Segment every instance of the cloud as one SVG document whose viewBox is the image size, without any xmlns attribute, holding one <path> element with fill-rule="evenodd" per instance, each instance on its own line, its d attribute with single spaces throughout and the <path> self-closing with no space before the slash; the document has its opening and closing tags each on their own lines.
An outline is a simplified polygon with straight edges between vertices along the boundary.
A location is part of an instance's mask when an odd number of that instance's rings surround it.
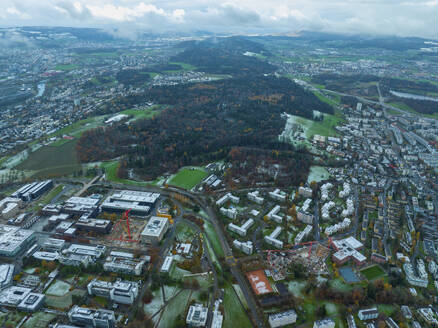
<svg viewBox="0 0 438 328">
<path fill-rule="evenodd" d="M 207 30 L 215 32 L 224 32 L 247 33 L 293 32 L 305 29 L 310 30 L 347 33 L 388 34 L 404 36 L 418 36 L 435 38 L 438 34 L 438 25 L 435 20 L 438 15 L 438 0 L 274 0 L 228 0 L 220 2 L 212 0 L 43 0 L 0 0 L 0 26 L 35 25 L 55 25 L 89 27 L 102 27 L 123 33 L 130 34 L 137 30 L 160 31 L 178 31 Z"/>
</svg>

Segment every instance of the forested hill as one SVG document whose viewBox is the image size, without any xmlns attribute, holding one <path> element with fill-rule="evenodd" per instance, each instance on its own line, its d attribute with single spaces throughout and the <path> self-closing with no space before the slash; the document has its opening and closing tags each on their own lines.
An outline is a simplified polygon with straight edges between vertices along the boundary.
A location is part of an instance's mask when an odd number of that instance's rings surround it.
<svg viewBox="0 0 438 328">
<path fill-rule="evenodd" d="M 103 160 L 124 156 L 124 167 L 135 168 L 137 173 L 147 179 L 153 178 L 162 173 L 175 170 L 181 166 L 199 164 L 227 157 L 229 151 L 235 147 L 246 147 L 261 149 L 285 151 L 287 161 L 297 164 L 294 176 L 304 176 L 312 160 L 302 155 L 294 155 L 292 146 L 278 143 L 277 137 L 283 129 L 285 122 L 280 116 L 284 112 L 312 118 L 312 109 L 330 113 L 334 110 L 326 104 L 321 102 L 315 96 L 289 80 L 282 78 L 258 76 L 251 79 L 243 78 L 226 79 L 209 83 L 202 83 L 152 88 L 147 96 L 155 102 L 171 105 L 158 116 L 152 119 L 138 121 L 128 126 L 123 124 L 103 129 L 92 130 L 83 134 L 77 145 L 79 159 L 83 162 Z M 291 181 L 295 182 L 293 175 Z"/>
<path fill-rule="evenodd" d="M 226 40 L 227 44 L 223 49 L 217 45 L 191 44 L 176 57 L 170 60 L 192 64 L 203 72 L 232 74 L 231 78 L 202 83 L 182 84 L 171 86 L 154 86 L 142 94 L 115 101 L 115 104 L 126 102 L 132 105 L 144 102 L 145 99 L 168 106 L 154 119 L 136 121 L 128 125 L 121 123 L 111 127 L 92 130 L 84 133 L 77 144 L 77 151 L 80 162 L 86 162 L 104 160 L 122 157 L 120 176 L 124 176 L 127 168 L 134 168 L 137 174 L 145 179 L 153 179 L 165 172 L 172 172 L 185 165 L 197 165 L 229 157 L 230 152 L 238 148 L 240 154 L 246 154 L 253 159 L 253 166 L 258 167 L 257 161 L 264 157 L 263 163 L 277 163 L 285 171 L 280 174 L 282 183 L 294 184 L 302 181 L 307 174 L 312 161 L 311 156 L 304 151 L 297 151 L 290 145 L 278 142 L 278 136 L 284 128 L 286 121 L 280 117 L 284 112 L 313 119 L 313 110 L 333 114 L 333 108 L 289 79 L 276 77 L 272 74 L 274 67 L 267 63 L 256 58 L 242 55 L 243 47 L 232 47 L 236 40 Z"/>
<path fill-rule="evenodd" d="M 207 40 L 200 42 L 194 42 L 184 43 L 184 46 L 180 45 L 184 50 L 171 59 L 175 62 L 184 62 L 196 66 L 198 71 L 214 74 L 229 74 L 235 76 L 243 76 L 265 74 L 273 73 L 276 70 L 274 66 L 255 57 L 243 55 L 247 52 L 253 52 L 262 55 L 267 55 L 270 53 L 264 49 L 263 45 L 248 40 L 243 38 L 224 38 L 220 39 Z"/>
</svg>

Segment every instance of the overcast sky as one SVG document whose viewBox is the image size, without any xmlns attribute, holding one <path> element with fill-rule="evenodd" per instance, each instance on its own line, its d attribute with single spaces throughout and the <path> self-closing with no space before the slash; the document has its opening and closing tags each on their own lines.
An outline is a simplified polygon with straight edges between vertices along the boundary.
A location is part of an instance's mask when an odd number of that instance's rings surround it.
<svg viewBox="0 0 438 328">
<path fill-rule="evenodd" d="M 331 32 L 378 34 L 438 38 L 438 0 L 279 0 L 243 0 L 233 1 L 195 0 L 19 0 L 0 0 L 0 26 L 44 25 L 115 28 L 130 37 L 136 30 L 161 31 L 182 31 L 205 30 L 215 32 L 254 33 L 293 32 L 304 30 Z"/>
</svg>

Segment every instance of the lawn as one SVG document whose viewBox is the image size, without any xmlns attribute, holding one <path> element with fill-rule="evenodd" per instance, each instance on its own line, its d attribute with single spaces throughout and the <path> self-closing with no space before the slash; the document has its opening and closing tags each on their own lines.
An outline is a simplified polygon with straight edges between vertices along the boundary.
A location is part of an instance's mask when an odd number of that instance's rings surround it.
<svg viewBox="0 0 438 328">
<path fill-rule="evenodd" d="M 69 284 L 59 280 L 55 280 L 55 282 L 47 289 L 46 293 L 47 295 L 56 296 L 63 296 L 68 293 L 71 286 Z"/>
<path fill-rule="evenodd" d="M 182 169 L 168 181 L 168 184 L 179 187 L 189 190 L 196 186 L 199 183 L 207 176 L 207 172 L 203 169 L 197 168 L 185 168 Z"/>
<path fill-rule="evenodd" d="M 106 180 L 114 182 L 129 185 L 142 186 L 146 186 L 150 183 L 137 181 L 126 179 L 122 179 L 117 176 L 117 172 L 118 166 L 119 165 L 118 161 L 111 161 L 109 162 L 105 162 L 101 164 L 101 169 L 102 167 L 105 171 L 106 176 Z"/>
<path fill-rule="evenodd" d="M 171 72 L 188 71 L 195 70 L 196 68 L 197 67 L 186 63 L 180 62 L 169 62 L 169 64 L 174 65 L 179 65 L 181 68 L 181 70 L 177 70 L 165 71 L 167 72 Z"/>
<path fill-rule="evenodd" d="M 120 114 L 124 114 L 126 115 L 133 116 L 134 120 L 143 119 L 148 119 L 153 117 L 159 113 L 160 111 L 158 110 L 160 106 L 155 106 L 145 109 L 131 109 L 120 112 Z"/>
<path fill-rule="evenodd" d="M 336 112 L 335 115 L 325 114 L 323 121 L 313 121 L 313 124 L 307 129 L 306 133 L 306 137 L 311 138 L 313 135 L 318 134 L 324 136 L 335 136 L 339 134 L 333 129 L 345 120 L 339 112 Z"/>
<path fill-rule="evenodd" d="M 238 298 L 238 297 L 233 288 L 229 283 L 225 288 L 224 299 L 224 318 L 223 327 L 226 328 L 231 327 L 229 328 L 236 327 L 252 327 L 251 323 L 247 315 Z"/>
<path fill-rule="evenodd" d="M 385 271 L 379 266 L 377 265 L 375 265 L 364 269 L 360 271 L 369 281 L 382 277 L 384 274 L 385 276 Z"/>
<path fill-rule="evenodd" d="M 64 186 L 65 185 L 59 185 L 54 188 L 45 196 L 38 202 L 40 203 L 47 204 L 56 196 L 63 190 Z"/>
<path fill-rule="evenodd" d="M 218 257 L 222 258 L 224 257 L 224 253 L 220 243 L 219 238 L 211 223 L 205 220 L 204 221 L 204 230 L 206 233 L 212 244 L 214 251 Z"/>
<path fill-rule="evenodd" d="M 67 175 L 72 173 L 81 169 L 76 156 L 76 146 L 77 140 L 72 140 L 58 147 L 45 146 L 29 154 L 28 158 L 21 163 L 16 168 L 19 170 L 25 170 L 36 171 L 34 176 L 39 177 L 58 175 Z"/>
<path fill-rule="evenodd" d="M 388 103 L 386 104 L 400 109 L 411 113 L 426 117 L 434 118 L 438 118 L 438 113 L 432 114 L 426 114 L 415 111 L 414 109 L 404 103 L 400 101 L 401 102 L 396 102 Z M 394 112 L 394 114 L 399 114 L 401 113 L 391 110 L 391 113 Z"/>
</svg>

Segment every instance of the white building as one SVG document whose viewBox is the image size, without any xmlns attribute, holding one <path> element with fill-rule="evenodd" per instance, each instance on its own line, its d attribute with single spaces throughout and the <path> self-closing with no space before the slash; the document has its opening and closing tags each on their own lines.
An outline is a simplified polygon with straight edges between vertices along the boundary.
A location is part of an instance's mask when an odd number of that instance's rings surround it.
<svg viewBox="0 0 438 328">
<path fill-rule="evenodd" d="M 403 268 L 405 272 L 407 281 L 412 285 L 426 288 L 428 285 L 428 279 L 425 279 L 418 276 L 416 274 L 411 263 L 403 263 Z"/>
<path fill-rule="evenodd" d="M 90 296 L 91 295 L 100 296 L 111 300 L 116 303 L 125 304 L 133 304 L 138 295 L 139 287 L 137 282 L 125 281 L 117 280 L 113 283 L 94 279 L 87 285 L 87 289 Z"/>
<path fill-rule="evenodd" d="M 340 198 L 344 198 L 348 196 L 350 194 L 351 190 L 350 184 L 346 182 L 344 182 L 343 186 L 343 190 L 342 190 L 339 192 L 339 196 Z"/>
<path fill-rule="evenodd" d="M 135 275 L 140 275 L 145 264 L 150 257 L 134 258 L 134 254 L 130 253 L 112 251 L 108 257 L 105 260 L 103 267 L 105 271 Z"/>
<path fill-rule="evenodd" d="M 323 205 L 321 209 L 322 217 L 325 221 L 326 220 L 330 219 L 330 211 L 335 205 L 336 204 L 332 201 L 329 201 Z"/>
<path fill-rule="evenodd" d="M 234 240 L 233 242 L 233 246 L 245 253 L 245 254 L 250 255 L 253 253 L 253 245 L 251 241 L 243 242 L 238 241 L 240 240 Z"/>
<path fill-rule="evenodd" d="M 0 264 L 0 290 L 10 286 L 12 285 L 13 278 L 15 266 L 14 264 Z"/>
<path fill-rule="evenodd" d="M 215 306 L 213 312 L 213 317 L 212 322 L 210 328 L 221 328 L 222 326 L 223 320 L 223 316 L 219 309 L 220 301 L 218 300 L 215 301 Z"/>
<path fill-rule="evenodd" d="M 264 200 L 264 198 L 259 196 L 259 191 L 257 190 L 252 192 L 251 192 L 247 194 L 248 199 L 260 205 L 263 204 Z"/>
<path fill-rule="evenodd" d="M 240 235 L 241 236 L 246 236 L 247 232 L 248 229 L 254 224 L 254 220 L 250 218 L 241 226 L 236 225 L 232 223 L 229 224 L 228 227 L 229 230 L 234 232 Z"/>
<path fill-rule="evenodd" d="M 374 308 L 363 309 L 358 311 L 358 315 L 359 319 L 363 321 L 375 319 L 379 316 L 379 313 L 376 307 L 372 307 Z"/>
<path fill-rule="evenodd" d="M 341 222 L 331 226 L 327 227 L 324 231 L 324 233 L 328 236 L 330 236 L 340 231 L 342 231 L 348 228 L 351 224 L 351 220 L 348 218 L 343 218 L 345 219 Z"/>
<path fill-rule="evenodd" d="M 334 186 L 330 183 L 325 183 L 325 184 L 321 186 L 320 191 L 321 189 L 321 200 L 323 201 L 327 201 L 329 199 L 329 195 L 330 189 Z"/>
<path fill-rule="evenodd" d="M 312 193 L 313 193 L 311 188 L 305 187 L 299 187 L 298 191 L 299 195 L 301 195 L 307 198 L 308 198 L 312 197 Z"/>
<path fill-rule="evenodd" d="M 354 203 L 352 199 L 350 198 L 348 198 L 346 202 L 347 206 L 347 208 L 343 210 L 341 215 L 344 217 L 351 216 L 354 212 Z"/>
<path fill-rule="evenodd" d="M 224 204 L 228 201 L 230 201 L 235 204 L 238 204 L 240 200 L 239 197 L 234 196 L 230 193 L 228 193 L 226 194 L 216 201 L 216 205 L 218 206 L 222 206 Z"/>
<path fill-rule="evenodd" d="M 278 205 L 276 205 L 267 215 L 268 219 L 272 220 L 278 223 L 282 223 L 282 220 L 283 218 L 277 214 L 280 212 L 281 207 Z"/>
<path fill-rule="evenodd" d="M 234 208 L 229 208 L 221 207 L 220 209 L 220 213 L 227 217 L 231 219 L 236 219 L 238 214 L 237 210 Z"/>
<path fill-rule="evenodd" d="M 307 225 L 304 230 L 300 231 L 295 238 L 294 242 L 296 243 L 294 244 L 298 244 L 300 243 L 310 234 L 312 230 L 312 226 L 311 225 Z"/>
<path fill-rule="evenodd" d="M 201 304 L 190 305 L 186 320 L 186 324 L 191 327 L 205 327 L 207 320 L 208 308 L 205 307 Z"/>
<path fill-rule="evenodd" d="M 173 262 L 173 257 L 171 256 L 167 256 L 164 261 L 161 267 L 160 272 L 167 273 L 169 273 Z"/>
<path fill-rule="evenodd" d="M 327 319 L 318 320 L 314 322 L 313 328 L 334 328 L 335 326 L 335 322 L 331 319 L 327 318 Z"/>
<path fill-rule="evenodd" d="M 68 318 L 71 323 L 76 324 L 83 326 L 89 326 L 97 328 L 111 328 L 115 327 L 115 316 L 113 311 L 102 309 L 96 309 L 84 308 L 74 305 L 68 313 Z"/>
<path fill-rule="evenodd" d="M 167 231 L 169 226 L 169 222 L 168 218 L 162 217 L 152 216 L 144 229 L 141 233 L 141 241 L 147 244 L 156 244 L 160 242 Z"/>
<path fill-rule="evenodd" d="M 265 236 L 264 239 L 267 243 L 279 249 L 283 248 L 283 242 L 277 239 L 277 238 L 280 234 L 282 230 L 282 227 L 278 226 L 277 226 L 273 232 L 268 236 Z"/>
<path fill-rule="evenodd" d="M 287 194 L 283 192 L 279 189 L 275 189 L 273 192 L 269 192 L 268 194 L 270 197 L 271 198 L 277 201 L 284 202 L 286 199 Z"/>
<path fill-rule="evenodd" d="M 297 315 L 295 311 L 292 309 L 287 311 L 273 314 L 269 315 L 268 320 L 271 328 L 281 327 L 283 326 L 290 325 L 295 323 L 297 319 Z"/>
<path fill-rule="evenodd" d="M 36 238 L 34 231 L 30 230 L 22 229 L 18 227 L 0 224 L 0 256 L 10 257 L 14 257 L 18 254 L 28 249 L 35 240 Z"/>
</svg>

